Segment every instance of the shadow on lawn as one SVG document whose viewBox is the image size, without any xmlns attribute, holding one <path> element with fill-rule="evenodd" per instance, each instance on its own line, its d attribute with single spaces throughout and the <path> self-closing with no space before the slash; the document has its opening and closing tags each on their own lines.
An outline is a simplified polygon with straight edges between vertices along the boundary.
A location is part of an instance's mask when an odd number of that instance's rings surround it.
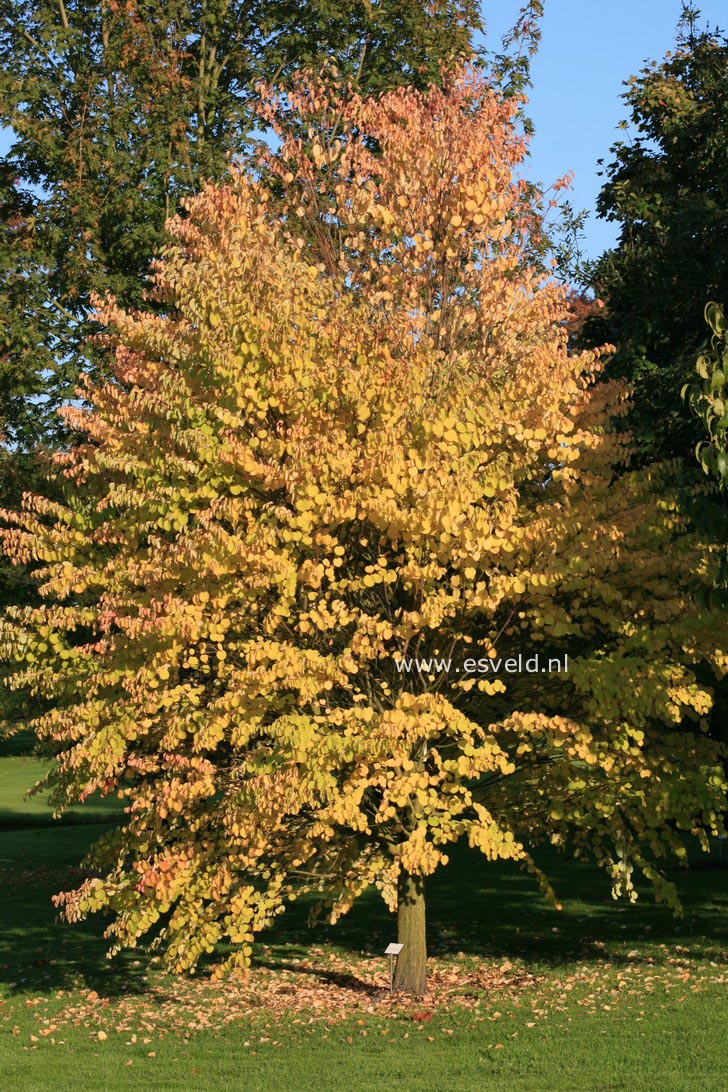
<svg viewBox="0 0 728 1092">
<path fill-rule="evenodd" d="M 61 922 L 51 899 L 57 892 L 75 887 L 83 877 L 77 865 L 105 827 L 83 824 L 78 826 L 34 828 L 0 832 L 0 982 L 17 993 L 44 992 L 77 988 L 94 990 L 107 996 L 142 992 L 146 989 L 145 976 L 149 956 L 129 951 L 111 962 L 106 959 L 107 942 L 102 937 L 104 925 L 100 919 L 73 925 Z"/>
<path fill-rule="evenodd" d="M 561 913 L 547 905 L 530 876 L 507 863 L 490 864 L 468 849 L 452 853 L 452 862 L 428 883 L 428 948 L 431 955 L 444 956 L 456 953 L 500 960 L 518 957 L 532 967 L 554 967 L 576 961 L 626 963 L 628 948 L 668 943 L 688 946 L 693 960 L 722 960 L 728 945 L 728 869 L 690 869 L 674 875 L 685 907 L 685 917 L 676 920 L 667 908 L 656 906 L 646 890 L 634 907 L 612 902 L 608 877 L 592 867 L 545 854 L 540 861 L 565 905 Z M 105 997 L 145 992 L 150 955 L 134 950 L 108 962 L 102 922 L 98 917 L 73 926 L 59 922 L 50 895 L 79 883 L 77 865 L 102 829 L 83 826 L 0 833 L 0 980 L 16 993 L 90 988 Z M 329 942 L 342 950 L 379 957 L 396 934 L 396 921 L 376 893 L 370 893 L 334 928 L 322 923 L 308 930 L 304 905 L 294 905 L 274 928 L 261 935 L 256 965 L 297 970 L 291 960 L 300 955 L 311 958 L 307 948 Z M 321 968 L 325 980 L 367 991 L 375 989 L 356 977 Z"/>
<path fill-rule="evenodd" d="M 388 993 L 389 991 L 362 978 L 357 975 L 323 968 L 312 969 L 311 964 L 315 961 L 309 958 L 308 964 L 303 967 L 287 960 L 277 960 L 255 959 L 255 966 L 278 971 L 285 971 L 292 974 L 299 974 L 312 975 L 325 984 L 355 991 L 367 997 L 376 998 Z M 295 992 L 294 987 L 279 989 L 279 993 Z"/>
<path fill-rule="evenodd" d="M 539 859 L 564 906 L 559 912 L 545 901 L 530 875 L 507 863 L 490 864 L 476 853 L 464 850 L 453 852 L 451 864 L 428 881 L 428 952 L 438 957 L 459 953 L 476 957 L 501 959 L 518 958 L 537 965 L 554 966 L 576 961 L 627 963 L 627 947 L 661 943 L 689 945 L 694 959 L 723 959 L 728 948 L 728 869 L 682 869 L 672 875 L 683 903 L 684 917 L 676 918 L 668 907 L 656 905 L 650 888 L 641 887 L 639 901 L 633 905 L 613 901 L 608 875 L 592 866 L 566 861 L 550 852 Z M 286 923 L 265 936 L 268 943 L 280 943 L 284 927 L 287 940 L 304 945 L 324 940 L 353 951 L 378 954 L 396 937 L 396 918 L 388 912 L 380 897 L 372 893 L 360 899 L 348 916 L 334 928 L 321 925 L 309 932 L 301 905 L 286 913 Z M 609 946 L 608 957 L 600 949 L 600 945 Z"/>
</svg>

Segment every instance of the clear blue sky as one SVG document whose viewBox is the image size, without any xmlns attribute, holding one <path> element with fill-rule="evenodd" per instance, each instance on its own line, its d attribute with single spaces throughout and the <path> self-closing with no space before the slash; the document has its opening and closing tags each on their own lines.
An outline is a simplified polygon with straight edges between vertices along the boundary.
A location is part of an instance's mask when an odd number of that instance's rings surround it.
<svg viewBox="0 0 728 1092">
<path fill-rule="evenodd" d="M 533 66 L 533 87 L 530 112 L 537 129 L 532 143 L 530 176 L 547 184 L 571 170 L 576 173 L 570 199 L 575 209 L 590 209 L 584 246 L 585 256 L 596 257 L 615 240 L 614 226 L 598 220 L 592 211 L 600 186 L 596 162 L 603 156 L 609 161 L 609 147 L 619 137 L 618 122 L 627 115 L 620 97 L 625 79 L 638 72 L 646 60 L 661 58 L 673 45 L 682 3 L 677 0 L 547 0 L 540 51 Z M 489 45 L 493 48 L 516 19 L 522 0 L 483 0 Z M 728 0 L 703 0 L 699 3 L 704 22 L 728 28 Z M 7 149 L 8 139 L 0 130 L 0 154 Z"/>
<path fill-rule="evenodd" d="M 601 157 L 610 162 L 609 148 L 622 134 L 617 127 L 620 120 L 627 118 L 626 104 L 620 99 L 625 81 L 642 68 L 645 60 L 660 59 L 674 46 L 676 26 L 682 10 L 680 0 L 546 0 L 540 51 L 532 67 L 533 83 L 530 112 L 535 124 L 529 174 L 535 179 L 548 184 L 572 169 L 575 173 L 571 202 L 575 209 L 593 209 L 601 184 L 596 163 Z M 491 49 L 516 19 L 522 0 L 483 0 L 483 10 L 486 22 L 486 39 Z M 592 211 L 585 230 L 584 254 L 594 258 L 614 243 L 616 226 L 599 220 Z M 698 0 L 703 23 L 728 29 L 728 0 Z"/>
</svg>

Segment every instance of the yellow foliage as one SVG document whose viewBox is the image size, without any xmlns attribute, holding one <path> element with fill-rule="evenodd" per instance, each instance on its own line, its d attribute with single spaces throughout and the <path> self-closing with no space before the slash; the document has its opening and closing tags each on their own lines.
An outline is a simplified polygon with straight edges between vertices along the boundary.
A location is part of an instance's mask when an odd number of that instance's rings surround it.
<svg viewBox="0 0 728 1092">
<path fill-rule="evenodd" d="M 700 728 L 713 700 L 697 665 L 726 669 L 725 620 L 696 611 L 685 591 L 702 558 L 676 512 L 657 505 L 660 470 L 613 476 L 626 448 L 609 420 L 624 409 L 624 392 L 613 384 L 594 385 L 600 356 L 567 351 L 567 295 L 529 260 L 540 217 L 515 173 L 524 152 L 510 105 L 499 100 L 476 74 L 463 73 L 443 91 L 398 90 L 375 100 L 329 101 L 317 83 L 297 83 L 287 101 L 297 124 L 325 116 L 340 123 L 335 154 L 321 131 L 308 151 L 281 105 L 267 99 L 282 145 L 266 166 L 282 180 L 283 199 L 243 173 L 191 200 L 156 277 L 164 314 L 126 314 L 109 298 L 98 307 L 115 347 L 115 379 L 85 391 L 93 409 L 65 411 L 86 440 L 55 459 L 55 472 L 68 486 L 64 503 L 28 497 L 3 538 L 15 560 L 37 559 L 41 605 L 10 609 L 0 631 L 11 686 L 43 697 L 49 709 L 32 726 L 56 755 L 57 807 L 96 791 L 121 794 L 129 805 L 118 848 L 101 861 L 105 874 L 58 899 L 69 919 L 110 908 L 115 945 L 133 945 L 165 915 L 162 937 L 172 967 L 185 969 L 222 940 L 238 946 L 229 966 L 245 965 L 253 936 L 294 896 L 315 891 L 336 918 L 373 882 L 391 903 L 400 870 L 427 875 L 447 860 L 441 847 L 465 837 L 489 859 L 512 858 L 532 869 L 531 846 L 550 838 L 595 851 L 627 891 L 629 860 L 657 875 L 640 843 L 656 844 L 655 856 L 680 844 L 674 828 L 716 831 L 726 794 L 719 749 Z M 453 670 L 402 671 L 403 658 L 497 658 L 534 653 L 570 657 L 569 673 L 460 676 Z"/>
</svg>

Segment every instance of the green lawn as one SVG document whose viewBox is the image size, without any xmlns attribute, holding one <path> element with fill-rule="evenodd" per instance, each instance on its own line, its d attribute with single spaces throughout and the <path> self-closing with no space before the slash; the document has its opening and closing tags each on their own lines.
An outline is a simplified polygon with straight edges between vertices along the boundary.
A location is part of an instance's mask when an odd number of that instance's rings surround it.
<svg viewBox="0 0 728 1092">
<path fill-rule="evenodd" d="M 11 816 L 15 829 L 0 829 L 0 1087 L 22 1092 L 133 1089 L 336 1090 L 542 1090 L 546 1092 L 614 1092 L 618 1090 L 721 1092 L 728 1089 L 728 960 L 728 869 L 697 866 L 678 875 L 687 915 L 679 921 L 644 897 L 633 908 L 611 902 L 606 878 L 590 867 L 546 859 L 565 908 L 559 913 L 545 905 L 529 878 L 507 865 L 493 866 L 465 851 L 430 883 L 429 936 L 434 968 L 466 995 L 397 1006 L 366 986 L 383 981 L 385 963 L 379 954 L 394 934 L 394 924 L 376 896 L 362 901 L 340 927 L 307 931 L 300 908 L 261 941 L 250 986 L 165 978 L 146 954 L 131 952 L 109 964 L 100 921 L 73 926 L 56 924 L 50 894 L 76 882 L 75 866 L 103 826 L 85 824 L 48 827 L 37 803 L 25 814 L 19 787 L 27 766 L 4 758 L 0 762 L 0 816 Z M 478 986 L 474 969 L 489 975 Z"/>
<path fill-rule="evenodd" d="M 14 755 L 0 758 L 0 830 L 16 827 L 26 827 L 34 824 L 47 826 L 50 820 L 47 792 L 31 797 L 27 796 L 28 790 L 46 774 L 48 764 L 31 756 Z M 119 808 L 118 801 L 93 795 L 84 805 L 71 808 L 61 821 L 74 823 L 107 821 Z"/>
</svg>

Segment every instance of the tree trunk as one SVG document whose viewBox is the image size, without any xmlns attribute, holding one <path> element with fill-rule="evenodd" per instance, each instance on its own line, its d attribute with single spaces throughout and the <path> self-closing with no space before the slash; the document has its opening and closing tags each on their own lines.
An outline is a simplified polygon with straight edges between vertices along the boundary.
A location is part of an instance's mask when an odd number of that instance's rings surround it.
<svg viewBox="0 0 728 1092">
<path fill-rule="evenodd" d="M 427 984 L 426 971 L 426 926 L 424 880 L 421 876 L 413 875 L 403 869 L 400 873 L 398 883 L 398 942 L 404 946 L 397 958 L 394 979 L 394 990 L 407 992 L 419 997 L 425 993 Z"/>
</svg>

